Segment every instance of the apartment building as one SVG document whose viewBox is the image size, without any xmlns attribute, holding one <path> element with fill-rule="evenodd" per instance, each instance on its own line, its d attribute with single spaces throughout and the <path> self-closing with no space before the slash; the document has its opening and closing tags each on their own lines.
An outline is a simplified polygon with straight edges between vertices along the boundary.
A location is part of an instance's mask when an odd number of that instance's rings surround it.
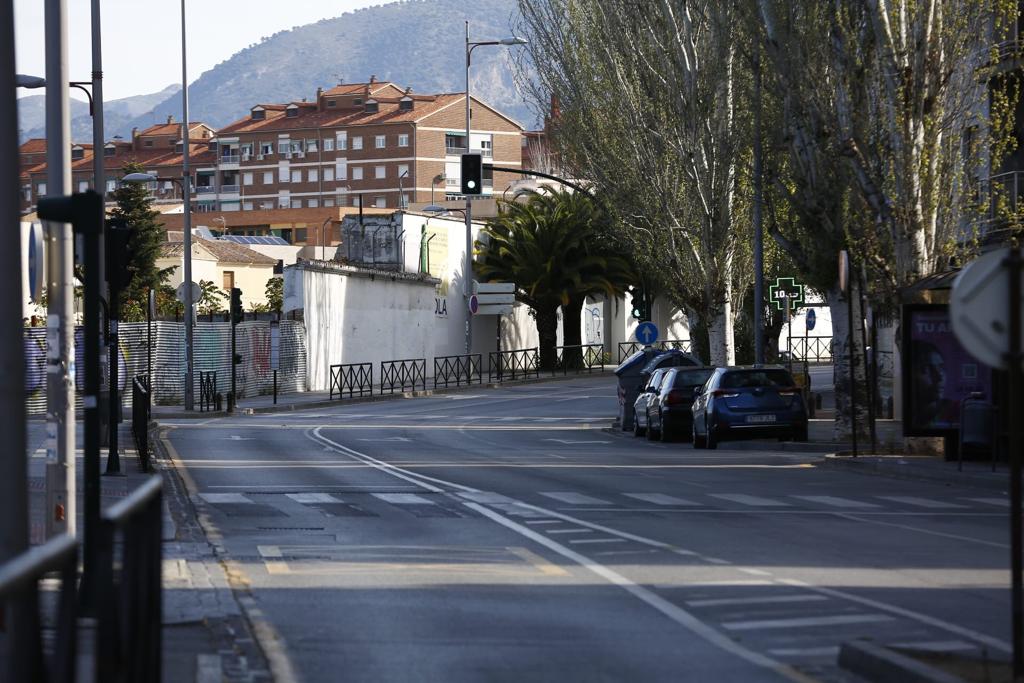
<svg viewBox="0 0 1024 683">
<path fill-rule="evenodd" d="M 317 91 L 315 101 L 254 105 L 247 116 L 219 130 L 210 147 L 216 149 L 215 159 L 196 165 L 196 212 L 232 211 L 359 206 L 378 208 L 398 208 L 419 202 L 459 198 L 460 155 L 469 148 L 484 154 L 486 163 L 520 169 L 522 162 L 522 126 L 476 98 L 472 98 L 472 135 L 467 146 L 465 131 L 465 93 L 423 95 L 371 77 L 368 83 L 348 84 Z M 517 176 L 509 172 L 486 173 L 484 195 L 500 192 Z"/>
</svg>

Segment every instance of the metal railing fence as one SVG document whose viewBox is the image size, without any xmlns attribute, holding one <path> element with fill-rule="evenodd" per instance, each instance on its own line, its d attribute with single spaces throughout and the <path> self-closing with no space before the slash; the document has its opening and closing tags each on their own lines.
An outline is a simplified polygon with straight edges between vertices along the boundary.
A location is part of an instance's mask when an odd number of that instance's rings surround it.
<svg viewBox="0 0 1024 683">
<path fill-rule="evenodd" d="M 148 377 L 140 374 L 133 379 L 132 388 L 132 429 L 140 465 L 143 471 L 150 471 L 151 467 L 148 437 L 148 429 L 150 417 L 150 397 Z"/>
<path fill-rule="evenodd" d="M 135 681 L 160 682 L 162 647 L 162 478 L 155 474 L 127 498 L 106 510 L 102 515 L 97 544 L 97 628 L 96 681 L 128 683 Z"/>
<path fill-rule="evenodd" d="M 533 376 L 539 378 L 539 348 L 534 348 L 515 350 L 488 352 L 488 374 L 489 382 L 500 382 Z"/>
<path fill-rule="evenodd" d="M 667 339 L 653 343 L 652 348 L 663 350 L 669 350 L 676 349 L 688 353 L 692 353 L 692 340 Z M 618 342 L 618 349 L 617 364 L 621 364 L 625 360 L 647 346 L 638 341 Z"/>
<path fill-rule="evenodd" d="M 572 372 L 579 373 L 586 372 L 591 373 L 596 368 L 603 372 L 604 344 L 585 344 L 579 345 L 560 346 L 556 347 L 556 364 L 553 373 L 566 375 Z"/>
<path fill-rule="evenodd" d="M 433 384 L 434 388 L 447 387 L 453 384 L 457 386 L 482 383 L 482 354 L 468 354 L 437 357 L 434 358 L 434 371 Z"/>
<path fill-rule="evenodd" d="M 400 359 L 402 360 L 382 361 L 380 368 L 381 378 L 380 393 L 392 393 L 396 391 L 415 390 L 418 384 L 424 391 L 426 387 L 426 359 Z"/>
<path fill-rule="evenodd" d="M 336 393 L 339 398 L 343 398 L 347 391 L 349 399 L 357 394 L 361 396 L 373 394 L 373 368 L 372 363 L 355 363 L 353 364 L 339 364 L 330 366 L 330 399 L 334 399 Z"/>
<path fill-rule="evenodd" d="M 7 681 L 29 681 L 41 683 L 74 683 L 76 676 L 77 609 L 78 605 L 77 587 L 78 571 L 77 543 L 74 537 L 63 535 L 26 551 L 0 566 L 0 612 L 5 616 L 7 648 L 7 655 L 0 670 L 0 679 Z M 61 584 L 55 623 L 47 630 L 53 632 L 51 653 L 44 646 L 39 610 L 40 596 L 39 583 L 47 574 L 60 573 Z"/>
<path fill-rule="evenodd" d="M 789 337 L 788 342 L 788 349 L 790 357 L 793 361 L 827 363 L 833 361 L 833 336 L 808 336 L 806 337 Z"/>
</svg>

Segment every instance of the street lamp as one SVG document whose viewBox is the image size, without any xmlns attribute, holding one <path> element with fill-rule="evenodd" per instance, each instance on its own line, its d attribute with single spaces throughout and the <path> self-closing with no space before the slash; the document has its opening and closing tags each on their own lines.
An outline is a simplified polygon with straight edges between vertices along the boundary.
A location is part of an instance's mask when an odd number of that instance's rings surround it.
<svg viewBox="0 0 1024 683">
<path fill-rule="evenodd" d="M 332 222 L 333 218 L 329 216 L 323 222 L 320 227 L 321 258 L 321 260 L 325 260 L 325 248 L 324 231 L 327 225 Z"/>
<path fill-rule="evenodd" d="M 403 209 L 406 208 L 406 204 L 403 185 L 401 178 L 408 177 L 409 173 L 407 168 L 403 173 L 399 175 L 398 180 L 400 190 L 399 205 L 399 209 Z"/>
<path fill-rule="evenodd" d="M 470 84 L 470 71 L 472 51 L 478 46 L 496 45 L 511 46 L 528 44 L 528 40 L 515 36 L 506 37 L 499 40 L 483 41 L 469 41 L 469 24 L 468 19 L 465 23 L 465 83 L 466 87 L 465 102 L 466 135 L 465 142 L 466 153 L 470 153 L 471 143 L 471 107 Z M 466 201 L 465 217 L 466 233 L 466 248 L 464 269 L 465 273 L 464 278 L 467 283 L 471 280 L 472 258 L 472 218 L 471 197 L 467 194 Z M 472 336 L 471 332 L 472 328 L 467 306 L 467 314 L 465 335 L 466 353 L 471 353 Z M 471 293 L 468 285 L 463 294 L 468 299 Z"/>
</svg>

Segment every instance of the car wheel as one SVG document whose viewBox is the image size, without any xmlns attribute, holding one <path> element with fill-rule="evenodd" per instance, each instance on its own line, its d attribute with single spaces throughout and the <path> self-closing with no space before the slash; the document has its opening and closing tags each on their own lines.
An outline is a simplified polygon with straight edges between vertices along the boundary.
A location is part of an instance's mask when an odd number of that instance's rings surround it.
<svg viewBox="0 0 1024 683">
<path fill-rule="evenodd" d="M 636 411 L 634 409 L 633 414 L 633 436 L 638 437 L 643 436 L 645 432 L 645 428 L 640 427 Z"/>
<path fill-rule="evenodd" d="M 704 437 L 699 435 L 696 430 L 695 424 L 692 428 L 691 436 L 692 444 L 695 449 L 702 449 L 706 448 L 706 442 Z"/>
<path fill-rule="evenodd" d="M 718 445 L 718 441 L 710 428 L 706 426 L 705 448 L 710 449 L 716 449 Z"/>
</svg>

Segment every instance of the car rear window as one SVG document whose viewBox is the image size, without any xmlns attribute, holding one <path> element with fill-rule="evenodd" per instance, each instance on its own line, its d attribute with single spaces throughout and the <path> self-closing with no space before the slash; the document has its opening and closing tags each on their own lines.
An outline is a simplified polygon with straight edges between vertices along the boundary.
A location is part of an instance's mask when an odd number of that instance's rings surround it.
<svg viewBox="0 0 1024 683">
<path fill-rule="evenodd" d="M 749 370 L 732 371 L 723 375 L 720 382 L 721 388 L 785 387 L 794 386 L 794 380 L 788 371 L 780 369 L 755 369 Z"/>
<path fill-rule="evenodd" d="M 713 369 L 701 369 L 697 370 L 677 370 L 673 383 L 673 387 L 695 386 L 699 386 L 704 384 L 713 372 Z"/>
</svg>

